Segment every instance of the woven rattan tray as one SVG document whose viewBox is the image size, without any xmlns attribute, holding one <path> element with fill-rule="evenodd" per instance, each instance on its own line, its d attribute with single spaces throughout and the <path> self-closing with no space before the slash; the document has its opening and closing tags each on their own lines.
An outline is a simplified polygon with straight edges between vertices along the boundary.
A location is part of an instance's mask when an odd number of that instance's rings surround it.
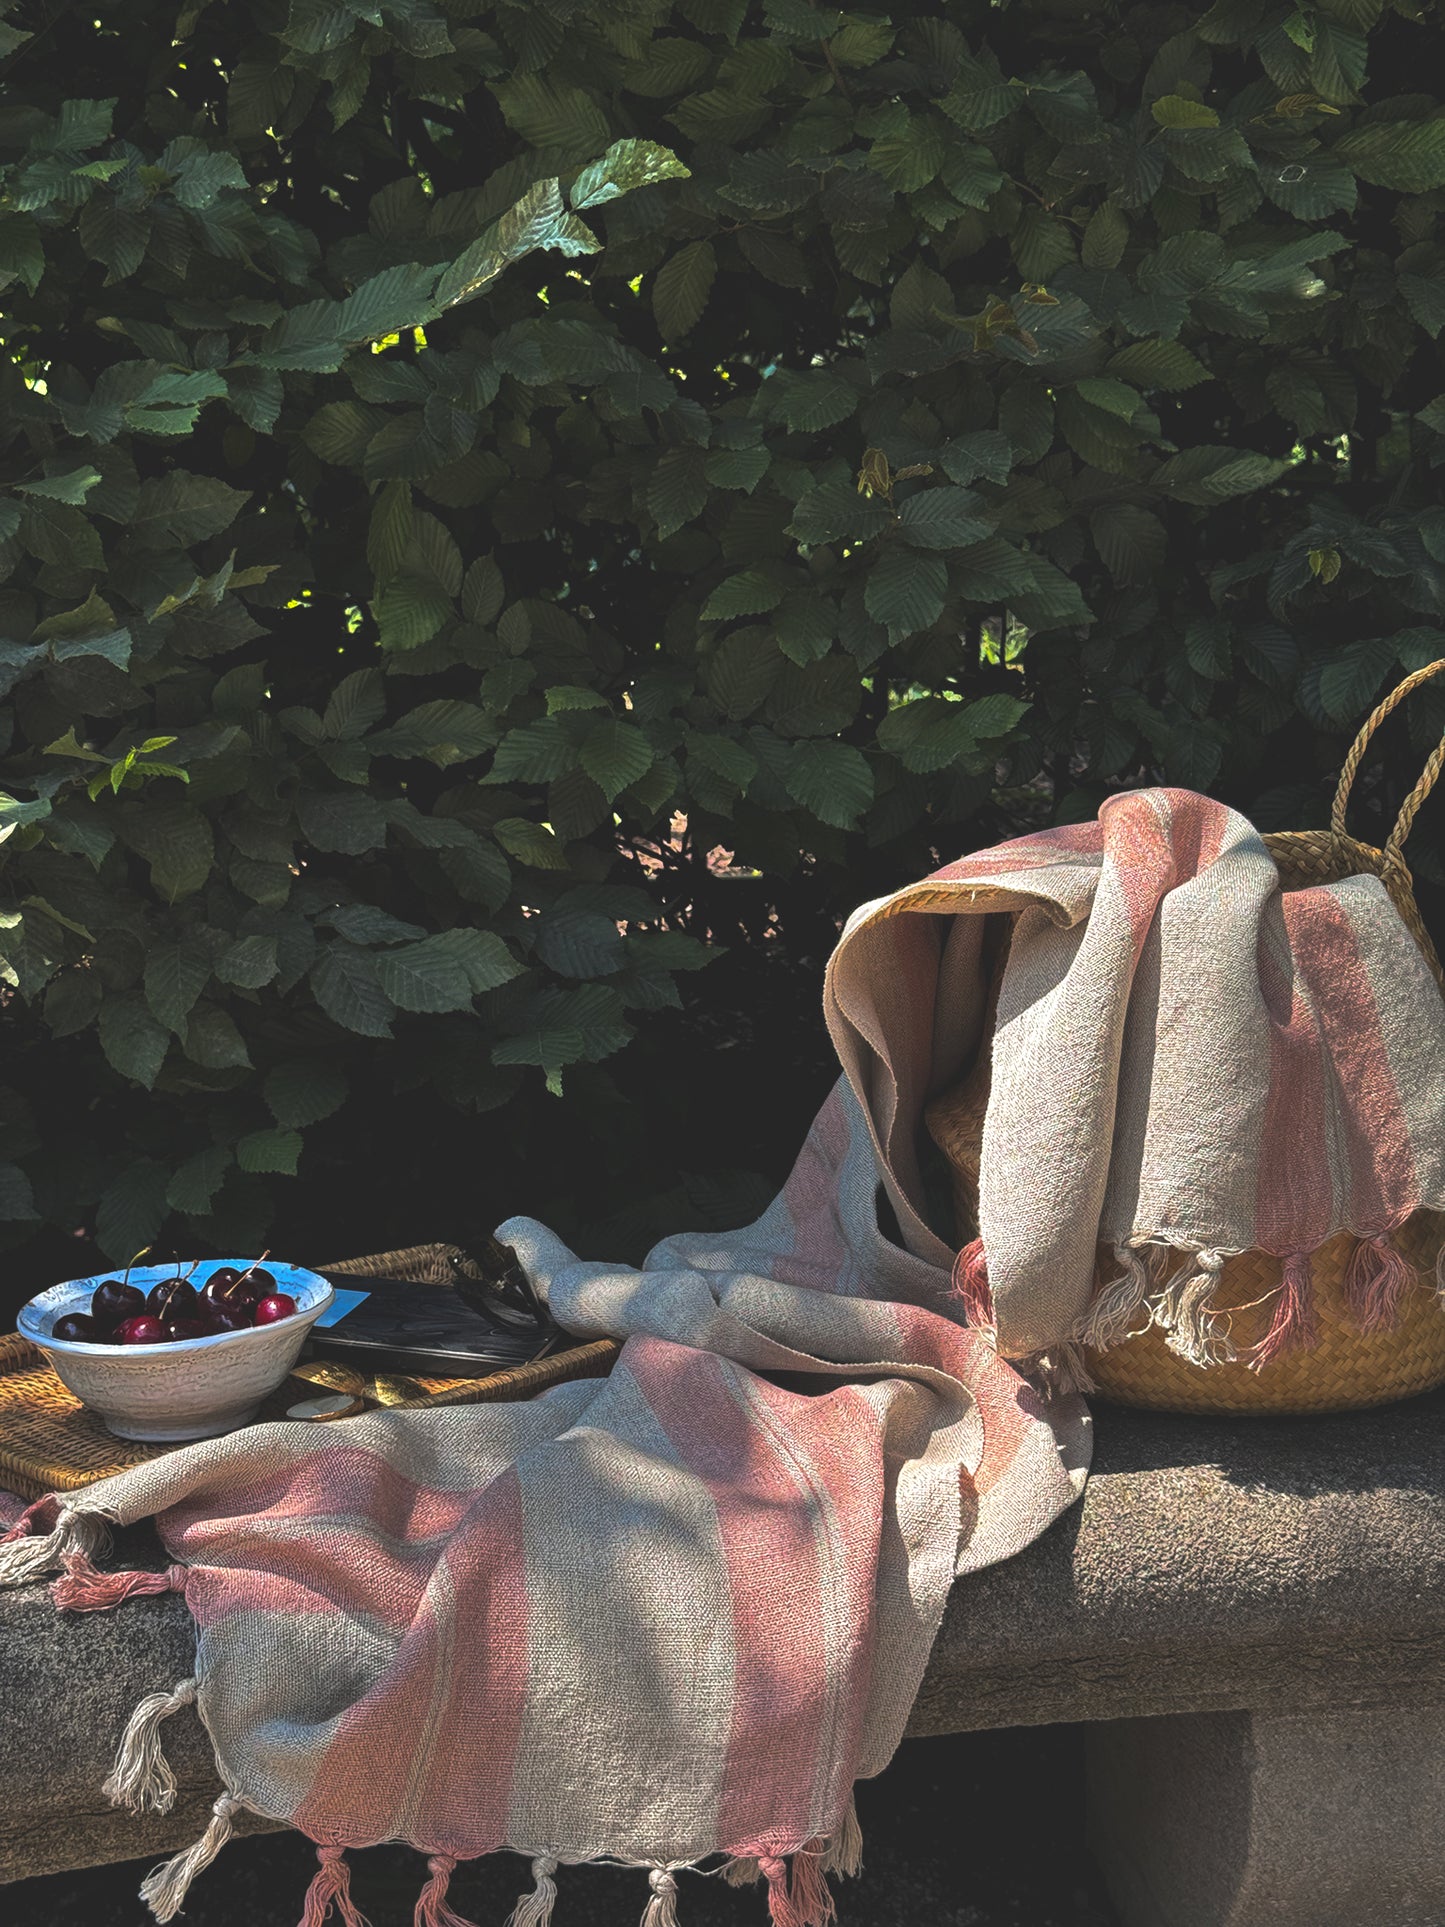
<svg viewBox="0 0 1445 1927">
<path fill-rule="evenodd" d="M 41 1352 L 18 1334 L 0 1337 L 0 1486 L 28 1499 L 77 1489 L 179 1447 L 118 1439 L 60 1383 Z M 485 1377 L 457 1379 L 417 1377 L 424 1395 L 391 1404 L 394 1409 L 527 1399 L 553 1385 L 579 1378 L 606 1376 L 620 1350 L 610 1339 L 578 1344 L 524 1365 L 510 1367 Z M 456 1262 L 466 1260 L 456 1246 L 430 1245 L 321 1266 L 327 1273 L 404 1279 L 419 1283 L 451 1283 Z M 281 1419 L 299 1396 L 295 1381 L 289 1380 L 263 1406 L 258 1422 Z"/>
</svg>

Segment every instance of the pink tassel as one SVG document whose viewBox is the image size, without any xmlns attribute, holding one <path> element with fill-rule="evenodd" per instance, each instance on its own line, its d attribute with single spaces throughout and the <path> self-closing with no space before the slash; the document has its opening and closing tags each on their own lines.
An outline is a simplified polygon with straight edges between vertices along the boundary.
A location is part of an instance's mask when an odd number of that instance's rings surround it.
<svg viewBox="0 0 1445 1927">
<path fill-rule="evenodd" d="M 1276 1357 L 1312 1348 L 1318 1338 L 1313 1296 L 1311 1263 L 1308 1254 L 1297 1252 L 1283 1257 L 1281 1284 L 1272 1322 L 1265 1337 L 1254 1349 L 1250 1369 L 1259 1370 Z"/>
<path fill-rule="evenodd" d="M 431 1876 L 424 1886 L 418 1899 L 414 1915 L 414 1927 L 472 1927 L 447 1905 L 446 1898 L 450 1876 L 457 1863 L 451 1856 L 439 1853 L 431 1856 L 427 1861 Z"/>
<path fill-rule="evenodd" d="M 370 1927 L 356 1907 L 350 1895 L 350 1873 L 341 1846 L 322 1845 L 317 1848 L 319 1869 L 308 1888 L 300 1927 L 323 1927 L 333 1905 L 344 1927 Z"/>
<path fill-rule="evenodd" d="M 12 1543 L 31 1536 L 31 1529 L 27 1515 L 22 1515 L 18 1521 L 0 1536 L 0 1545 Z"/>
<path fill-rule="evenodd" d="M 1397 1327 L 1404 1294 L 1416 1280 L 1416 1272 L 1386 1233 L 1357 1241 L 1348 1265 L 1345 1282 L 1352 1317 L 1363 1334 Z"/>
<path fill-rule="evenodd" d="M 951 1288 L 962 1304 L 968 1324 L 972 1328 L 992 1332 L 995 1328 L 994 1306 L 988 1278 L 986 1259 L 981 1238 L 975 1240 L 958 1252 L 953 1269 Z"/>
<path fill-rule="evenodd" d="M 100 1572 L 84 1553 L 70 1553 L 61 1560 L 67 1575 L 52 1584 L 51 1593 L 56 1608 L 61 1611 L 88 1612 L 108 1609 L 135 1597 L 158 1596 L 171 1592 L 184 1592 L 189 1570 L 182 1566 L 173 1566 L 160 1573 L 136 1571 L 109 1573 Z"/>
<path fill-rule="evenodd" d="M 822 1840 L 813 1840 L 794 1853 L 789 1899 L 803 1927 L 828 1927 L 836 1918 L 834 1899 L 823 1872 L 822 1857 L 824 1844 Z"/>
<path fill-rule="evenodd" d="M 768 1884 L 769 1913 L 772 1927 L 805 1927 L 805 1923 L 789 1890 L 787 1862 L 783 1858 L 772 1855 L 759 1855 L 758 1860 L 759 1867 Z"/>
</svg>

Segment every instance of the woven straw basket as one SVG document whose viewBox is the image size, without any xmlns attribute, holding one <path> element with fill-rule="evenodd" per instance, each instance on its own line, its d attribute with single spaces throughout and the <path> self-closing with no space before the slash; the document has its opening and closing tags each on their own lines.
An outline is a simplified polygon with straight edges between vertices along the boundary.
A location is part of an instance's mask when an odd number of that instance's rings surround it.
<svg viewBox="0 0 1445 1927">
<path fill-rule="evenodd" d="M 1213 1297 L 1240 1357 L 1204 1368 L 1170 1350 L 1165 1332 L 1153 1325 L 1104 1351 L 1086 1350 L 1086 1368 L 1099 1394 L 1122 1404 L 1167 1411 L 1268 1415 L 1356 1410 L 1424 1392 L 1445 1383 L 1445 1314 L 1436 1290 L 1435 1267 L 1445 1240 L 1445 1215 L 1422 1210 L 1392 1235 L 1395 1247 L 1415 1272 L 1392 1327 L 1364 1333 L 1351 1318 L 1344 1276 L 1358 1241 L 1348 1232 L 1340 1233 L 1311 1255 L 1318 1340 L 1309 1350 L 1282 1353 L 1257 1369 L 1248 1354 L 1265 1337 L 1282 1281 L 1282 1260 L 1262 1251 L 1248 1251 L 1226 1260 Z M 1327 883 L 1365 872 L 1379 877 L 1444 992 L 1440 961 L 1419 916 L 1401 846 L 1445 762 L 1445 741 L 1433 752 L 1382 850 L 1360 843 L 1345 833 L 1345 811 L 1355 775 L 1376 726 L 1417 684 L 1445 670 L 1445 658 L 1410 675 L 1368 718 L 1345 760 L 1327 831 L 1284 832 L 1264 836 L 1286 891 Z M 952 1167 L 957 1236 L 963 1245 L 977 1237 L 978 1175 L 991 1072 L 986 1048 L 969 1076 L 927 1107 L 927 1127 Z M 1096 1287 L 1119 1270 L 1111 1250 L 1101 1246 Z M 1159 1253 L 1159 1282 L 1188 1258 L 1184 1252 Z M 996 999 L 1005 945 L 993 980 Z"/>
</svg>

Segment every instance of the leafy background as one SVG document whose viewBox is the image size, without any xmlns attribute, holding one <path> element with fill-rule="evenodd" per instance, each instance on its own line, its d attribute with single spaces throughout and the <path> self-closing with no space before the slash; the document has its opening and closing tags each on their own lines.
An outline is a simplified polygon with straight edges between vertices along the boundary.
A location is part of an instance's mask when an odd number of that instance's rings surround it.
<svg viewBox="0 0 1445 1927">
<path fill-rule="evenodd" d="M 1401 671 L 1445 654 L 1444 125 L 1440 15 L 1414 0 L 1196 6 L 1065 0 L 836 10 L 810 0 L 260 0 L 252 6 L 15 0 L 0 12 L 0 328 L 0 947 L 4 954 L 0 1209 L 10 1294 L 148 1244 L 329 1255 L 482 1230 L 513 1209 L 535 1210 L 600 1254 L 636 1256 L 660 1230 L 740 1221 L 766 1200 L 833 1072 L 817 1006 L 821 967 L 852 905 L 998 835 L 1092 813 L 1111 788 L 1163 780 L 1221 794 L 1268 829 L 1324 821 L 1333 772 L 1358 717 Z M 1376 841 L 1445 719 L 1445 696 L 1422 695 L 1369 769 L 1356 824 Z M 1445 873 L 1429 810 L 1410 845 L 1429 913 Z"/>
</svg>

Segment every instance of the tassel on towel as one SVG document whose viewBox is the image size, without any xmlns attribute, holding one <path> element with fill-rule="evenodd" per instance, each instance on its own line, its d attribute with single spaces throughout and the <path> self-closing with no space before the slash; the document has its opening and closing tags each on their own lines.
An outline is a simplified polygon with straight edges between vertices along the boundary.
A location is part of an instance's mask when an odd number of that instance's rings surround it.
<svg viewBox="0 0 1445 1927">
<path fill-rule="evenodd" d="M 961 1302 L 968 1325 L 988 1337 L 991 1342 L 996 1338 L 996 1322 L 982 1239 L 976 1239 L 957 1253 L 952 1275 L 951 1289 Z"/>
<path fill-rule="evenodd" d="M 321 1845 L 317 1849 L 319 1867 L 308 1888 L 300 1927 L 323 1927 L 333 1906 L 343 1927 L 370 1927 L 355 1905 L 350 1894 L 350 1873 L 341 1846 Z"/>
<path fill-rule="evenodd" d="M 534 1858 L 531 1864 L 534 1886 L 531 1892 L 520 1897 L 507 1923 L 507 1927 L 550 1927 L 557 1893 L 554 1877 L 558 1867 L 558 1859 L 543 1855 Z"/>
<path fill-rule="evenodd" d="M 1272 1323 L 1264 1338 L 1254 1349 L 1250 1362 L 1251 1369 L 1258 1371 L 1276 1357 L 1312 1348 L 1316 1340 L 1317 1328 L 1313 1298 L 1311 1261 L 1307 1253 L 1288 1254 L 1282 1261 L 1282 1277 Z"/>
<path fill-rule="evenodd" d="M 161 1572 L 132 1570 L 110 1573 L 99 1570 L 84 1552 L 71 1552 L 60 1559 L 66 1575 L 52 1584 L 51 1595 L 56 1608 L 61 1611 L 84 1612 L 107 1610 L 135 1597 L 162 1596 L 171 1592 L 184 1593 L 190 1570 L 183 1566 L 172 1566 Z"/>
<path fill-rule="evenodd" d="M 1076 1341 L 1091 1349 L 1105 1351 L 1135 1335 L 1135 1323 L 1148 1298 L 1151 1284 L 1148 1269 L 1140 1251 L 1127 1245 L 1116 1245 L 1114 1256 L 1121 1269 L 1118 1276 L 1104 1284 L 1096 1294 L 1074 1333 Z M 1141 1329 L 1147 1329 L 1147 1316 Z"/>
<path fill-rule="evenodd" d="M 173 1806 L 177 1790 L 174 1774 L 161 1749 L 159 1729 L 164 1720 L 195 1701 L 198 1684 L 193 1677 L 180 1682 L 170 1693 L 152 1693 L 139 1702 L 124 1732 L 111 1773 L 101 1788 L 112 1804 L 139 1813 L 148 1810 L 166 1814 Z"/>
<path fill-rule="evenodd" d="M 823 1860 L 824 1871 L 854 1878 L 861 1871 L 863 1851 L 863 1839 L 854 1798 L 850 1796 L 846 1809 L 838 1826 L 826 1842 Z"/>
<path fill-rule="evenodd" d="M 761 1872 L 768 1884 L 769 1916 L 773 1927 L 805 1927 L 789 1890 L 787 1862 L 780 1856 L 759 1856 L 758 1863 Z"/>
<path fill-rule="evenodd" d="M 1414 1269 L 1386 1233 L 1357 1241 L 1347 1266 L 1345 1284 L 1351 1315 L 1361 1334 L 1397 1328 L 1404 1295 L 1417 1278 Z"/>
<path fill-rule="evenodd" d="M 790 1898 L 802 1927 L 828 1927 L 836 1918 L 835 1904 L 823 1870 L 824 1841 L 816 1840 L 806 1844 L 793 1855 Z"/>
<path fill-rule="evenodd" d="M 651 1896 L 644 1910 L 639 1927 L 679 1927 L 676 1903 L 677 1883 L 674 1874 L 667 1868 L 653 1868 L 649 1874 Z"/>
<path fill-rule="evenodd" d="M 181 1910 L 193 1879 L 208 1867 L 231 1838 L 233 1833 L 232 1816 L 241 1809 L 241 1802 L 229 1793 L 223 1793 L 214 1803 L 211 1820 L 201 1838 L 190 1847 L 155 1869 L 142 1884 L 139 1897 L 148 1904 L 158 1922 L 167 1923 Z"/>
<path fill-rule="evenodd" d="M 67 1555 L 82 1554 L 92 1558 L 104 1552 L 109 1540 L 109 1525 L 99 1514 L 60 1508 L 51 1531 L 38 1534 L 29 1515 L 7 1534 L 4 1543 L 0 1543 L 0 1587 L 13 1587 L 37 1582 L 60 1565 Z"/>
<path fill-rule="evenodd" d="M 1202 1368 L 1235 1361 L 1238 1355 L 1229 1333 L 1226 1315 L 1215 1308 L 1213 1301 L 1225 1263 L 1225 1253 L 1213 1248 L 1200 1248 L 1172 1275 L 1153 1308 L 1152 1322 L 1164 1332 L 1167 1348 L 1188 1362 Z"/>
<path fill-rule="evenodd" d="M 418 1899 L 414 1914 L 414 1927 L 472 1927 L 451 1909 L 446 1900 L 449 1881 L 456 1864 L 451 1856 L 438 1853 L 428 1857 L 430 1875 Z"/>
</svg>

